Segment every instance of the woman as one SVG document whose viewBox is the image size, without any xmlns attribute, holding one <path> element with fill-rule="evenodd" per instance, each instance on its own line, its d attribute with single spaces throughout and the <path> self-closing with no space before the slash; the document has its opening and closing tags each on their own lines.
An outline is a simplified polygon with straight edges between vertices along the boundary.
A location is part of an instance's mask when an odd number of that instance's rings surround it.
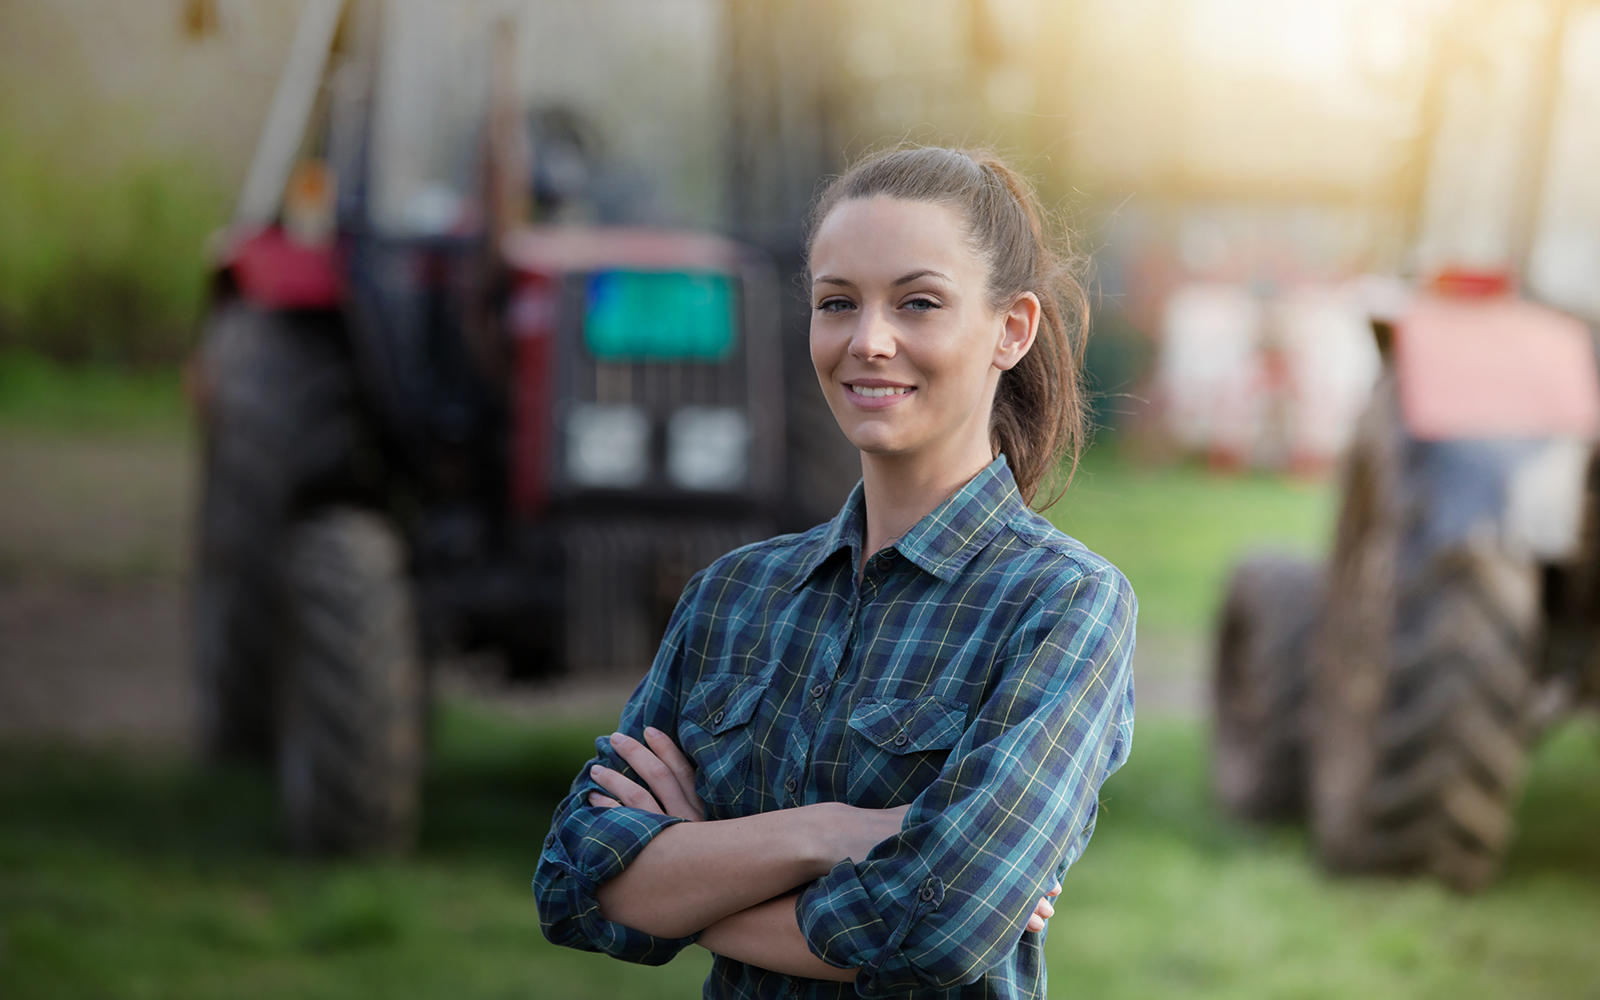
<svg viewBox="0 0 1600 1000">
<path fill-rule="evenodd" d="M 545 932 L 552 941 L 656 965 L 696 942 L 718 956 L 704 990 L 707 997 L 1043 996 L 1042 931 L 1061 877 L 1090 839 L 1100 783 L 1126 759 L 1133 726 L 1131 663 L 1136 602 L 1124 576 L 1027 508 L 1045 478 L 1082 439 L 1077 367 L 1084 296 L 1047 243 L 1034 195 L 1023 179 L 991 154 L 913 147 L 873 156 L 830 184 L 813 212 L 809 249 L 812 360 L 835 418 L 862 456 L 863 478 L 832 523 L 734 551 L 692 579 L 679 603 L 653 667 L 557 812 L 534 882 Z"/>
</svg>

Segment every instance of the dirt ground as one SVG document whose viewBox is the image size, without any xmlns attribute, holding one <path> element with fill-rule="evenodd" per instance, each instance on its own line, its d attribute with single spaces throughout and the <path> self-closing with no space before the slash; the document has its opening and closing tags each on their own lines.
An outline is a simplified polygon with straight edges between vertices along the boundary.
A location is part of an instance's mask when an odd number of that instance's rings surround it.
<svg viewBox="0 0 1600 1000">
<path fill-rule="evenodd" d="M 194 503 L 195 465 L 192 442 L 175 436 L 80 436 L 0 431 L 0 741 L 110 743 L 185 751 L 194 747 L 195 721 L 189 658 L 186 578 Z M 616 712 L 632 685 L 627 679 L 510 688 L 495 679 L 493 665 L 479 658 L 442 664 L 439 685 L 447 695 L 488 703 L 521 716 L 602 715 Z M 1135 663 L 1141 712 L 1192 714 L 1203 705 L 1201 646 L 1197 637 L 1142 634 Z"/>
<path fill-rule="evenodd" d="M 183 566 L 187 552 L 193 477 L 189 443 L 176 437 L 87 438 L 9 431 L 0 438 L 0 738 L 82 741 L 111 740 L 186 745 L 192 738 L 193 707 L 186 672 Z"/>
</svg>

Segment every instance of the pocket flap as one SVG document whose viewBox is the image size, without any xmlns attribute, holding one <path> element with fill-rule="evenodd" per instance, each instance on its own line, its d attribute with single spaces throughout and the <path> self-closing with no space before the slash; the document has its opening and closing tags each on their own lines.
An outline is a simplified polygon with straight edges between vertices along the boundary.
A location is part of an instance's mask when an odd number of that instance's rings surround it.
<svg viewBox="0 0 1600 1000">
<path fill-rule="evenodd" d="M 714 735 L 747 723 L 751 718 L 769 682 L 769 678 L 762 675 L 732 674 L 717 674 L 702 680 L 692 689 L 684 710 L 684 717 Z"/>
<path fill-rule="evenodd" d="M 911 699 L 863 698 L 853 709 L 849 722 L 850 727 L 887 752 L 898 754 L 950 748 L 958 742 L 965 729 L 965 709 L 946 699 L 931 696 Z"/>
</svg>

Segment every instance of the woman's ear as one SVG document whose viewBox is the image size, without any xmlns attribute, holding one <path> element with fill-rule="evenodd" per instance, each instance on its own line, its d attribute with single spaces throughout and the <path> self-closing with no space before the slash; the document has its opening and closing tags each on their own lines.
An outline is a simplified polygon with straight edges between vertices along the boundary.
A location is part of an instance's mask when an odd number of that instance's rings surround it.
<svg viewBox="0 0 1600 1000">
<path fill-rule="evenodd" d="M 993 365 L 1002 371 L 1009 370 L 1019 363 L 1031 348 L 1035 340 L 1042 315 L 1042 306 L 1036 294 L 1030 291 L 1021 293 L 1001 316 L 1003 325 L 1002 333 L 993 358 Z"/>
</svg>

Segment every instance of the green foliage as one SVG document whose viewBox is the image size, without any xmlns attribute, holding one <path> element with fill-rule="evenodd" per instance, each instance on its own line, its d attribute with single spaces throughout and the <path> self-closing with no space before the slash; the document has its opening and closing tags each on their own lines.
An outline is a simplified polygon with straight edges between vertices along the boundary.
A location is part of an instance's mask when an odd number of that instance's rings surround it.
<svg viewBox="0 0 1600 1000">
<path fill-rule="evenodd" d="M 1208 628 L 1227 575 L 1237 558 L 1258 548 L 1276 548 L 1309 556 L 1320 554 L 1328 547 L 1337 497 L 1331 483 L 1302 482 L 1266 475 L 1226 476 L 1191 465 L 1140 467 L 1120 457 L 1114 445 L 1102 445 L 1087 455 L 1064 498 L 1046 513 L 1056 525 L 1117 566 L 1129 578 L 1140 601 L 1140 627 L 1164 631 L 1191 631 Z"/>
<path fill-rule="evenodd" d="M 68 361 L 150 361 L 172 360 L 190 343 L 204 291 L 204 239 L 223 219 L 223 198 L 199 172 L 180 161 L 155 161 L 105 168 L 86 160 L 80 147 L 20 134 L 0 120 L 0 346 L 20 347 Z"/>
<path fill-rule="evenodd" d="M 201 771 L 184 764 L 131 764 L 116 756 L 0 749 L 0 995 L 21 1000 L 42 997 L 442 997 L 681 998 L 697 997 L 709 958 L 695 948 L 658 970 L 550 946 L 539 931 L 528 883 L 554 803 L 611 720 L 538 723 L 448 706 L 441 712 L 420 853 L 406 862 L 297 861 L 281 852 L 269 780 L 255 771 Z M 1600 975 L 1593 939 L 1600 915 L 1600 744 L 1593 722 L 1572 723 L 1544 745 L 1535 759 L 1518 842 L 1503 880 L 1481 896 L 1462 899 L 1426 882 L 1327 879 L 1312 864 L 1302 830 L 1245 828 L 1219 817 L 1206 794 L 1205 732 L 1197 723 L 1141 722 L 1131 762 L 1106 785 L 1097 834 L 1084 859 L 1069 873 L 1047 943 L 1054 996 L 1252 998 L 1565 998 L 1592 995 Z"/>
</svg>

